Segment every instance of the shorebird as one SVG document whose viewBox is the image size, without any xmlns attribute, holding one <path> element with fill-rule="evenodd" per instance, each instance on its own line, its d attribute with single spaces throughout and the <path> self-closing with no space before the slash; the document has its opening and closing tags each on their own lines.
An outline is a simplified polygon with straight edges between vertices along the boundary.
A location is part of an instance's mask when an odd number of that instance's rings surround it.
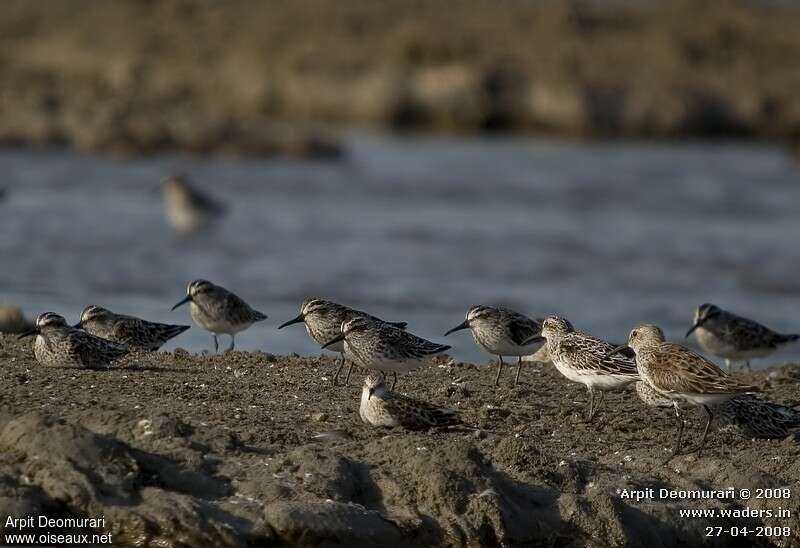
<svg viewBox="0 0 800 548">
<path fill-rule="evenodd" d="M 698 452 L 700 454 L 705 444 L 709 427 L 714 417 L 713 406 L 721 404 L 740 394 L 757 390 L 755 387 L 743 384 L 698 354 L 680 345 L 666 342 L 662 330 L 654 325 L 645 324 L 635 328 L 630 332 L 628 344 L 613 349 L 608 355 L 613 355 L 629 347 L 635 352 L 637 365 L 641 379 L 659 395 L 670 399 L 673 403 L 678 424 L 678 429 L 672 455 L 679 453 L 684 423 L 681 418 L 679 403 L 685 402 L 693 406 L 702 406 L 707 414 L 707 420 Z"/>
<path fill-rule="evenodd" d="M 309 336 L 320 345 L 324 344 L 340 334 L 342 324 L 353 317 L 360 316 L 376 321 L 383 321 L 365 312 L 329 301 L 315 298 L 304 299 L 300 309 L 300 314 L 294 318 L 280 325 L 278 329 L 299 323 L 304 323 Z M 333 381 L 335 385 L 345 362 L 344 340 L 341 340 L 326 349 L 339 353 L 341 358 Z M 403 330 L 407 327 L 407 322 L 384 322 Z M 349 380 L 353 363 L 352 360 L 346 376 L 345 385 Z"/>
<path fill-rule="evenodd" d="M 782 439 L 790 435 L 793 431 L 800 430 L 800 409 L 788 407 L 758 398 L 750 394 L 741 394 L 713 408 L 722 425 L 730 425 L 734 427 L 745 437 L 771 439 Z M 636 391 L 640 398 L 646 405 L 656 407 L 673 407 L 673 401 L 659 394 L 643 381 L 638 381 L 636 385 Z"/>
<path fill-rule="evenodd" d="M 215 352 L 218 352 L 218 334 L 228 334 L 231 338 L 231 344 L 225 351 L 233 351 L 235 343 L 235 334 L 249 328 L 252 324 L 267 319 L 266 315 L 253 309 L 242 299 L 233 293 L 222 287 L 205 280 L 198 279 L 190 283 L 187 287 L 187 296 L 173 306 L 172 310 L 188 302 L 191 302 L 190 309 L 192 318 L 196 324 L 213 334 Z"/>
<path fill-rule="evenodd" d="M 522 357 L 534 353 L 541 345 L 541 340 L 527 341 L 537 336 L 541 330 L 541 322 L 504 307 L 493 307 L 478 305 L 472 307 L 467 311 L 465 321 L 446 332 L 444 336 L 463 329 L 470 329 L 471 333 L 476 344 L 485 351 L 498 357 L 499 361 L 497 374 L 494 385 L 498 385 L 502 370 L 504 365 L 503 356 L 518 356 L 517 370 L 514 385 L 518 383 L 522 361 Z"/>
<path fill-rule="evenodd" d="M 561 374 L 571 381 L 583 384 L 589 393 L 589 407 L 587 421 L 591 422 L 602 403 L 605 392 L 618 390 L 640 379 L 633 358 L 621 355 L 609 355 L 616 348 L 610 343 L 576 330 L 566 319 L 555 316 L 548 316 L 542 323 L 541 335 L 533 338 L 546 340 L 547 350 L 554 365 Z M 600 400 L 595 407 L 595 391 L 600 391 Z"/>
<path fill-rule="evenodd" d="M 443 408 L 396 393 L 387 387 L 382 373 L 372 373 L 366 377 L 363 387 L 359 411 L 363 423 L 378 427 L 393 427 L 400 426 L 409 430 L 448 426 L 461 424 L 460 419 L 454 411 Z"/>
<path fill-rule="evenodd" d="M 84 331 L 69 326 L 63 317 L 52 312 L 46 312 L 38 316 L 33 328 L 18 335 L 20 339 L 29 336 L 36 335 L 33 347 L 35 359 L 43 365 L 85 368 L 93 368 L 106 367 L 113 361 L 130 352 L 126 346 L 92 335 Z"/>
<path fill-rule="evenodd" d="M 799 340 L 800 334 L 782 334 L 774 331 L 757 322 L 724 310 L 712 304 L 706 303 L 696 309 L 692 327 L 686 332 L 686 338 L 694 331 L 698 343 L 702 349 L 711 354 L 725 359 L 726 367 L 730 373 L 732 361 L 743 361 L 749 370 L 751 359 L 769 356 L 783 345 Z"/>
<path fill-rule="evenodd" d="M 182 233 L 190 233 L 209 227 L 224 214 L 224 207 L 216 201 L 193 187 L 186 176 L 180 175 L 174 175 L 165 179 L 163 183 L 167 220 L 174 229 Z"/>
<path fill-rule="evenodd" d="M 115 342 L 126 345 L 132 351 L 156 351 L 169 340 L 189 329 L 189 325 L 175 325 L 152 322 L 131 316 L 116 314 L 102 307 L 95 305 L 89 305 L 82 312 L 79 323 L 74 326 L 94 335 Z"/>
<path fill-rule="evenodd" d="M 340 334 L 323 344 L 321 348 L 327 348 L 344 340 L 344 351 L 346 356 L 362 368 L 380 371 L 394 374 L 393 389 L 397 381 L 397 373 L 404 373 L 417 369 L 424 365 L 426 357 L 446 351 L 451 346 L 438 344 L 409 333 L 399 328 L 380 321 L 375 321 L 362 316 L 358 316 L 345 321 L 342 325 Z"/>
</svg>

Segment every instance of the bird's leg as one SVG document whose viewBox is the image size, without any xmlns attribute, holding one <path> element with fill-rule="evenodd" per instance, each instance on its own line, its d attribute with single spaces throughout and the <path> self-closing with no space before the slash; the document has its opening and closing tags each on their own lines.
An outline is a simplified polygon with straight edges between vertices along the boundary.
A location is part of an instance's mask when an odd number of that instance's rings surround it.
<svg viewBox="0 0 800 548">
<path fill-rule="evenodd" d="M 226 353 L 234 350 L 235 342 L 235 335 L 233 334 L 231 334 L 231 341 L 230 346 L 226 349 Z"/>
<path fill-rule="evenodd" d="M 710 425 L 713 419 L 713 414 L 709 406 L 703 405 L 704 408 L 708 416 L 699 448 L 698 447 L 697 455 L 700 456 L 704 447 Z"/>
<path fill-rule="evenodd" d="M 749 360 L 746 360 L 745 363 L 745 367 L 748 371 L 752 371 Z"/>
<path fill-rule="evenodd" d="M 213 338 L 214 342 L 215 353 L 218 353 L 218 342 L 217 335 L 215 334 L 213 334 Z"/>
<path fill-rule="evenodd" d="M 340 356 L 341 362 L 337 357 L 337 362 L 339 362 L 339 365 L 337 369 L 333 379 L 334 385 L 336 385 L 338 380 L 338 377 L 343 367 L 345 362 L 345 358 L 343 353 L 341 353 Z"/>
<path fill-rule="evenodd" d="M 728 373 L 732 372 L 731 371 L 731 362 L 730 360 L 726 358 L 725 361 L 726 368 Z"/>
<path fill-rule="evenodd" d="M 682 434 L 684 423 L 683 419 L 681 417 L 679 408 L 677 402 L 673 402 L 675 410 L 675 415 L 678 422 L 678 429 L 676 438 L 671 457 L 679 454 Z"/>
<path fill-rule="evenodd" d="M 597 413 L 604 401 L 605 392 L 604 391 L 600 391 L 599 397 L 595 409 L 595 414 Z"/>
<path fill-rule="evenodd" d="M 587 422 L 591 422 L 593 418 L 594 412 L 594 394 L 593 390 L 589 387 L 587 387 L 589 395 L 589 408 Z"/>
<path fill-rule="evenodd" d="M 503 356 L 498 356 L 499 360 L 498 370 L 494 385 L 495 387 L 498 386 L 502 370 L 504 363 L 502 357 Z"/>
<path fill-rule="evenodd" d="M 519 380 L 522 362 L 522 356 L 518 356 L 518 362 L 516 375 L 514 383 L 514 386 L 516 386 Z"/>
<path fill-rule="evenodd" d="M 397 373 L 395 372 L 393 372 L 393 382 L 391 388 L 391 390 L 394 390 L 397 380 Z"/>
<path fill-rule="evenodd" d="M 349 385 L 349 379 L 352 372 L 354 366 L 354 362 L 351 360 L 346 377 L 345 381 L 345 385 Z M 343 361 L 344 359 L 344 354 L 343 356 Z"/>
</svg>

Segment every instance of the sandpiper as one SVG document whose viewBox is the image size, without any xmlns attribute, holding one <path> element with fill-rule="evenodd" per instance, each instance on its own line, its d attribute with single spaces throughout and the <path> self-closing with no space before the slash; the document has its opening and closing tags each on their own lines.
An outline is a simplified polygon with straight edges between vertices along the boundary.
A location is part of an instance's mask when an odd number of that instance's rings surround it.
<svg viewBox="0 0 800 548">
<path fill-rule="evenodd" d="M 719 418 L 720 424 L 733 426 L 737 430 L 745 437 L 771 439 L 782 439 L 790 435 L 793 431 L 800 430 L 800 409 L 792 408 L 761 399 L 749 394 L 740 394 L 721 404 L 714 407 L 714 413 Z M 659 394 L 643 381 L 638 381 L 636 385 L 636 391 L 642 401 L 647 405 L 655 407 L 673 407 L 673 401 Z"/>
<path fill-rule="evenodd" d="M 165 179 L 163 183 L 167 220 L 174 229 L 182 233 L 190 233 L 209 227 L 224 214 L 224 207 L 215 200 L 193 187 L 186 176 L 180 175 L 174 175 Z"/>
<path fill-rule="evenodd" d="M 95 305 L 89 305 L 82 312 L 79 323 L 74 326 L 91 334 L 108 340 L 126 345 L 132 351 L 156 351 L 169 340 L 189 329 L 189 325 L 175 325 L 152 322 L 131 316 L 116 314 L 102 307 Z"/>
<path fill-rule="evenodd" d="M 726 367 L 730 373 L 732 361 L 743 361 L 749 370 L 751 359 L 769 356 L 783 345 L 799 340 L 800 334 L 782 334 L 774 331 L 755 321 L 724 310 L 710 303 L 704 303 L 696 309 L 692 326 L 686 333 L 687 338 L 694 331 L 698 343 L 702 349 L 711 354 L 725 359 Z"/>
<path fill-rule="evenodd" d="M 20 334 L 19 338 L 36 335 L 33 348 L 35 357 L 41 365 L 84 368 L 93 368 L 106 367 L 113 361 L 128 353 L 128 347 L 93 335 L 70 326 L 63 317 L 53 312 L 46 312 L 38 316 L 33 328 Z"/>
<path fill-rule="evenodd" d="M 443 408 L 396 393 L 387 387 L 382 373 L 372 373 L 366 377 L 362 391 L 359 413 L 363 422 L 376 427 L 394 427 L 399 426 L 410 430 L 457 425 L 462 422 L 454 411 Z"/>
<path fill-rule="evenodd" d="M 680 451 L 681 438 L 684 425 L 680 415 L 679 402 L 685 402 L 693 406 L 703 406 L 708 417 L 698 451 L 700 455 L 705 444 L 709 427 L 714 416 L 712 406 L 721 404 L 740 394 L 757 390 L 755 387 L 743 384 L 698 354 L 680 345 L 666 342 L 662 330 L 654 325 L 646 324 L 636 327 L 631 331 L 627 345 L 616 348 L 608 355 L 612 355 L 629 347 L 635 352 L 635 359 L 641 379 L 658 394 L 672 400 L 678 424 L 678 429 L 672 455 L 676 454 Z"/>
<path fill-rule="evenodd" d="M 504 363 L 503 356 L 518 356 L 517 370 L 514 385 L 518 383 L 523 356 L 533 354 L 541 345 L 542 340 L 535 340 L 527 343 L 541 332 L 541 320 L 535 320 L 524 315 L 504 307 L 493 307 L 478 305 L 472 307 L 467 311 L 465 321 L 446 332 L 445 336 L 460 330 L 469 329 L 476 344 L 485 351 L 498 357 L 499 361 L 497 374 L 494 385 L 498 385 Z"/>
<path fill-rule="evenodd" d="M 586 386 L 589 396 L 589 405 L 587 421 L 591 422 L 602 403 L 605 392 L 619 390 L 639 379 L 636 365 L 631 357 L 620 355 L 609 355 L 615 348 L 612 344 L 577 330 L 566 319 L 555 316 L 548 316 L 542 323 L 541 335 L 535 338 L 545 338 L 548 352 L 557 370 L 568 379 Z M 600 398 L 595 407 L 595 391 L 600 391 Z"/>
<path fill-rule="evenodd" d="M 294 318 L 280 325 L 278 329 L 297 323 L 304 323 L 308 334 L 314 341 L 321 345 L 326 343 L 340 334 L 342 324 L 353 317 L 360 316 L 376 321 L 383 321 L 365 312 L 347 307 L 328 300 L 310 298 L 304 300 L 300 308 L 300 314 Z M 327 347 L 326 349 L 340 353 L 341 359 L 333 380 L 335 385 L 345 362 L 344 340 Z M 395 327 L 403 329 L 407 326 L 407 322 L 386 322 Z M 353 365 L 352 360 L 346 376 L 345 385 L 349 380 Z"/>
<path fill-rule="evenodd" d="M 450 346 L 438 344 L 409 333 L 399 328 L 381 321 L 375 321 L 359 315 L 346 321 L 342 325 L 340 334 L 323 344 L 322 348 L 327 348 L 343 340 L 345 356 L 363 368 L 394 374 L 393 389 L 397 381 L 397 374 L 412 371 L 424 365 L 427 357 L 449 350 Z"/>
<path fill-rule="evenodd" d="M 198 279 L 190 283 L 187 287 L 187 296 L 173 306 L 172 310 L 188 302 L 191 302 L 190 309 L 192 318 L 196 324 L 213 334 L 215 352 L 218 352 L 218 334 L 229 334 L 232 342 L 226 351 L 233 351 L 235 344 L 235 337 L 236 333 L 246 330 L 254 323 L 267 319 L 266 315 L 253 309 L 242 299 L 233 293 L 222 287 L 205 280 Z"/>
</svg>

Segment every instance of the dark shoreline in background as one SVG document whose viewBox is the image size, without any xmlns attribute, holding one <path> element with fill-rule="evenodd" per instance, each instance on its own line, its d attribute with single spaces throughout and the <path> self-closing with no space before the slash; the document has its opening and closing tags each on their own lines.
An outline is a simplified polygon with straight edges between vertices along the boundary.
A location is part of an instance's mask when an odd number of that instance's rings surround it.
<svg viewBox="0 0 800 548">
<path fill-rule="evenodd" d="M 80 149 L 131 155 L 167 150 L 244 155 L 287 154 L 302 157 L 332 157 L 342 152 L 334 137 L 318 129 L 321 124 L 471 133 L 499 131 L 586 138 L 739 138 L 790 141 L 800 138 L 800 71 L 791 70 L 792 61 L 800 58 L 800 10 L 733 1 L 645 3 L 608 8 L 604 3 L 548 2 L 506 2 L 412 3 L 403 1 L 334 3 L 315 0 L 264 3 L 247 0 L 217 3 L 62 0 L 40 4 L 18 0 L 5 3 L 0 27 L 1 145 L 67 144 Z"/>
</svg>

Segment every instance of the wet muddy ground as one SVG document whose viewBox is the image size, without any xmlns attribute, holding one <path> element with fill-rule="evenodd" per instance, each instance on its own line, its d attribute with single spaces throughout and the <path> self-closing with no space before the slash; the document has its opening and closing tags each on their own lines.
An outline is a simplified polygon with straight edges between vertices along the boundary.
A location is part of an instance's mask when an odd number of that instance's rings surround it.
<svg viewBox="0 0 800 548">
<path fill-rule="evenodd" d="M 800 507 L 800 445 L 796 437 L 777 441 L 743 439 L 729 430 L 714 431 L 703 456 L 681 455 L 662 465 L 675 430 L 669 411 L 645 408 L 632 391 L 609 395 L 594 425 L 582 421 L 587 396 L 581 386 L 565 381 L 550 364 L 525 364 L 520 385 L 514 388 L 511 369 L 494 389 L 494 368 L 440 361 L 429 368 L 400 377 L 398 391 L 458 410 L 471 429 L 409 432 L 371 429 L 360 423 L 357 410 L 362 378 L 355 370 L 349 386 L 333 386 L 334 360 L 330 357 L 286 357 L 257 352 L 198 356 L 181 351 L 128 357 L 108 371 L 43 368 L 32 359 L 30 342 L 0 335 L 0 362 L 3 368 L 0 417 L 0 515 L 101 518 L 117 545 L 168 546 L 299 544 L 304 545 L 529 545 L 582 546 L 763 545 L 796 546 Z M 790 488 L 790 499 L 678 501 L 624 499 L 622 489 L 684 490 Z M 800 404 L 800 366 L 785 366 L 747 375 L 774 402 Z M 682 508 L 744 508 L 789 510 L 792 517 L 748 519 L 680 517 Z M 705 537 L 705 526 L 791 526 L 794 537 Z M 696 445 L 702 424 L 699 413 L 689 412 L 688 439 Z"/>
</svg>

